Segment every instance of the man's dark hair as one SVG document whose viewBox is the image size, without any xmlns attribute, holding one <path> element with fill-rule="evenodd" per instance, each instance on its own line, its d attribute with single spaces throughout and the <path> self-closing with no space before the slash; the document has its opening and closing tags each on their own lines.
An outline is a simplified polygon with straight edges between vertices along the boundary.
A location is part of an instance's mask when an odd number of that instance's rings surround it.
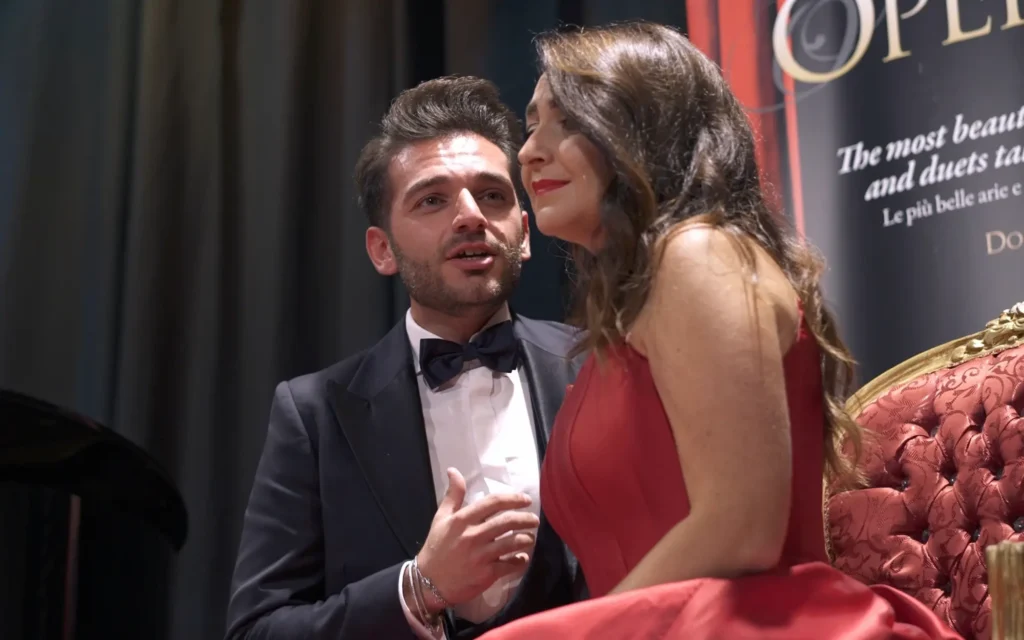
<svg viewBox="0 0 1024 640">
<path fill-rule="evenodd" d="M 508 159 L 510 173 L 517 192 L 521 192 L 517 156 L 522 143 L 522 130 L 516 115 L 500 100 L 498 88 L 490 81 L 470 76 L 452 76 L 429 80 L 403 92 L 395 99 L 381 122 L 379 134 L 364 146 L 356 165 L 355 176 L 359 204 L 372 226 L 387 228 L 392 195 L 388 175 L 389 164 L 394 156 L 407 146 L 422 141 L 448 137 L 462 133 L 475 133 L 492 142 L 502 150 Z"/>
</svg>

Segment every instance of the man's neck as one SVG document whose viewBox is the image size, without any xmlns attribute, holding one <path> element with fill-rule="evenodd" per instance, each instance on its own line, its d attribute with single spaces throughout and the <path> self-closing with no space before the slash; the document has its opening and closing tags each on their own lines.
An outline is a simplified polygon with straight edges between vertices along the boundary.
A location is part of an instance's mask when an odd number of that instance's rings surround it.
<svg viewBox="0 0 1024 640">
<path fill-rule="evenodd" d="M 412 300 L 411 305 L 411 314 L 416 323 L 425 330 L 446 340 L 466 344 L 474 334 L 479 333 L 504 304 L 478 306 L 469 308 L 458 314 L 447 314 L 440 311 L 422 306 Z"/>
</svg>

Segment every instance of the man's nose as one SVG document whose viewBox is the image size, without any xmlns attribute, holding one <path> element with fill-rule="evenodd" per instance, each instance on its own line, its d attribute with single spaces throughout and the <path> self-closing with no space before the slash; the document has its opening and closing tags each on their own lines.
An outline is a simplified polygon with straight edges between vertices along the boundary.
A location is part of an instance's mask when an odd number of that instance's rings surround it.
<svg viewBox="0 0 1024 640">
<path fill-rule="evenodd" d="M 487 221 L 473 195 L 467 190 L 463 190 L 459 195 L 456 204 L 456 215 L 453 221 L 454 230 L 463 232 L 480 230 L 485 228 Z"/>
</svg>

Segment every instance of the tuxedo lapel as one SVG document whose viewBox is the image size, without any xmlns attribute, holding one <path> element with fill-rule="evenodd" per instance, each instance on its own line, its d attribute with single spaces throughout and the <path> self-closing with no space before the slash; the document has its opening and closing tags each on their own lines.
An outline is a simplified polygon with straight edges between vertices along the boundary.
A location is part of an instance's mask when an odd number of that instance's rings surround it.
<svg viewBox="0 0 1024 640">
<path fill-rule="evenodd" d="M 577 370 L 574 361 L 565 356 L 566 344 L 552 345 L 550 337 L 543 334 L 543 325 L 532 320 L 516 317 L 514 326 L 520 345 L 530 390 L 530 395 L 535 429 L 537 433 L 539 454 L 543 457 L 553 424 L 564 397 L 567 386 L 574 380 Z"/>
<path fill-rule="evenodd" d="M 334 407 L 338 422 L 379 505 L 396 536 L 411 558 L 422 547 L 437 507 L 421 405 L 404 320 L 369 352 L 347 388 L 336 385 L 333 391 Z"/>
</svg>

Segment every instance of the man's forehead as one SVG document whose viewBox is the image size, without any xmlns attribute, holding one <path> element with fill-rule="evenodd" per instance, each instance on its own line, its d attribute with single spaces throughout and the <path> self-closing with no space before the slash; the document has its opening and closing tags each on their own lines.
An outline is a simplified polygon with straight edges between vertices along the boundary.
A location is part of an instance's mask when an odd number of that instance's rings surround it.
<svg viewBox="0 0 1024 640">
<path fill-rule="evenodd" d="M 483 137 L 473 134 L 459 134 L 442 138 L 417 142 L 404 148 L 396 154 L 391 163 L 392 176 L 397 179 L 397 183 L 412 182 L 417 178 L 426 174 L 443 174 L 465 176 L 470 176 L 479 174 L 508 173 L 508 160 L 499 147 Z"/>
</svg>

